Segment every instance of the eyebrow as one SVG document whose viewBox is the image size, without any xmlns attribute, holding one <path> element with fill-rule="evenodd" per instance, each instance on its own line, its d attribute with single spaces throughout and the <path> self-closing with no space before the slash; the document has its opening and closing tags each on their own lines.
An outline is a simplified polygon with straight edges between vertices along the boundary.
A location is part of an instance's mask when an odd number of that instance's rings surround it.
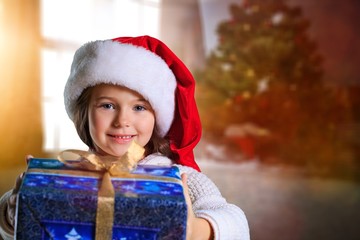
<svg viewBox="0 0 360 240">
<path fill-rule="evenodd" d="M 96 98 L 93 100 L 98 101 L 106 99 L 104 100 L 110 100 L 115 101 L 116 99 L 117 98 L 106 96 L 100 96 Z M 148 104 L 150 105 L 149 101 L 145 100 L 147 99 L 142 98 L 138 98 L 133 101 L 136 101 L 143 102 Z"/>
</svg>

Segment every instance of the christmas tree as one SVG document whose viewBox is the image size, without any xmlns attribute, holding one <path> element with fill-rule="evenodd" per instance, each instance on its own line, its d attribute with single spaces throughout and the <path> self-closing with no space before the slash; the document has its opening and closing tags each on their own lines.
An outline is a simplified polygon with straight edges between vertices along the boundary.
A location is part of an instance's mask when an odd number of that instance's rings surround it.
<svg viewBox="0 0 360 240">
<path fill-rule="evenodd" d="M 204 69 L 195 73 L 199 83 L 198 100 L 202 118 L 209 119 L 216 117 L 216 121 L 204 121 L 204 131 L 219 134 L 223 133 L 228 126 L 234 124 L 252 123 L 269 132 L 269 136 L 258 138 L 256 147 L 261 159 L 274 158 L 284 162 L 326 169 L 338 169 L 338 165 L 351 162 L 346 145 L 337 140 L 340 124 L 350 118 L 346 96 L 341 92 L 337 92 L 328 86 L 323 78 L 322 57 L 318 52 L 317 44 L 308 35 L 309 21 L 304 18 L 300 7 L 290 7 L 285 0 L 245 0 L 240 4 L 232 4 L 229 8 L 231 15 L 231 20 L 220 23 L 217 29 L 219 44 L 207 59 Z"/>
</svg>

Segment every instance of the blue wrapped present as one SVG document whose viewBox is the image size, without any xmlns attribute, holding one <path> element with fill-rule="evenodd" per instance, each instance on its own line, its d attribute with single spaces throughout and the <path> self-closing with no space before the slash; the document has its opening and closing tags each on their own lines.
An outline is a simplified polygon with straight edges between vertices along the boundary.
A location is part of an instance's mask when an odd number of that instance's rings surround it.
<svg viewBox="0 0 360 240">
<path fill-rule="evenodd" d="M 177 167 L 169 167 L 142 165 L 137 166 L 131 173 L 120 176 L 111 177 L 111 182 L 115 191 L 113 217 L 108 218 L 108 213 L 104 210 L 99 218 L 99 200 L 98 194 L 103 177 L 101 172 L 72 169 L 62 162 L 54 159 L 34 159 L 29 160 L 28 168 L 19 191 L 17 207 L 17 217 L 15 229 L 15 238 L 19 240 L 26 239 L 95 239 L 97 225 L 101 224 L 111 229 L 111 239 L 120 239 L 124 240 L 137 239 L 186 239 L 187 208 L 183 192 L 179 171 Z"/>
</svg>

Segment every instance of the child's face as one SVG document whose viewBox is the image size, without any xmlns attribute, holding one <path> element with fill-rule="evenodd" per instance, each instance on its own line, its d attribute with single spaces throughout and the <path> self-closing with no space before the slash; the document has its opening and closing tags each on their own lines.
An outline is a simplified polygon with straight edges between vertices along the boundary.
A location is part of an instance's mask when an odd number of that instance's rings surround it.
<svg viewBox="0 0 360 240">
<path fill-rule="evenodd" d="M 155 123 L 155 117 L 152 109 L 149 103 L 138 93 L 123 87 L 103 84 L 94 87 L 91 96 L 89 106 L 89 128 L 90 134 L 95 146 L 95 149 L 99 154 L 117 156 L 123 156 L 134 139 L 140 146 L 145 146 L 151 138 Z"/>
</svg>

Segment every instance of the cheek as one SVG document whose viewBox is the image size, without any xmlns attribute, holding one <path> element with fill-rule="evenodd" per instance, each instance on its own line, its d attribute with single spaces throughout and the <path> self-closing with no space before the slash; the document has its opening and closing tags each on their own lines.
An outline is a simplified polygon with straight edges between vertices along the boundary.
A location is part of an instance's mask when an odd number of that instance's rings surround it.
<svg viewBox="0 0 360 240">
<path fill-rule="evenodd" d="M 151 137 L 153 130 L 154 129 L 155 121 L 154 117 L 148 117 L 145 121 L 141 121 L 141 128 L 143 132 L 144 133 L 145 133 Z"/>
<path fill-rule="evenodd" d="M 155 117 L 153 116 L 151 116 L 148 122 L 148 126 L 146 127 L 150 130 L 148 131 L 152 133 L 154 129 L 155 123 Z"/>
<path fill-rule="evenodd" d="M 104 124 L 104 118 L 99 116 L 99 114 L 94 111 L 89 111 L 89 127 L 90 133 L 91 135 L 95 134 L 103 128 Z"/>
</svg>

